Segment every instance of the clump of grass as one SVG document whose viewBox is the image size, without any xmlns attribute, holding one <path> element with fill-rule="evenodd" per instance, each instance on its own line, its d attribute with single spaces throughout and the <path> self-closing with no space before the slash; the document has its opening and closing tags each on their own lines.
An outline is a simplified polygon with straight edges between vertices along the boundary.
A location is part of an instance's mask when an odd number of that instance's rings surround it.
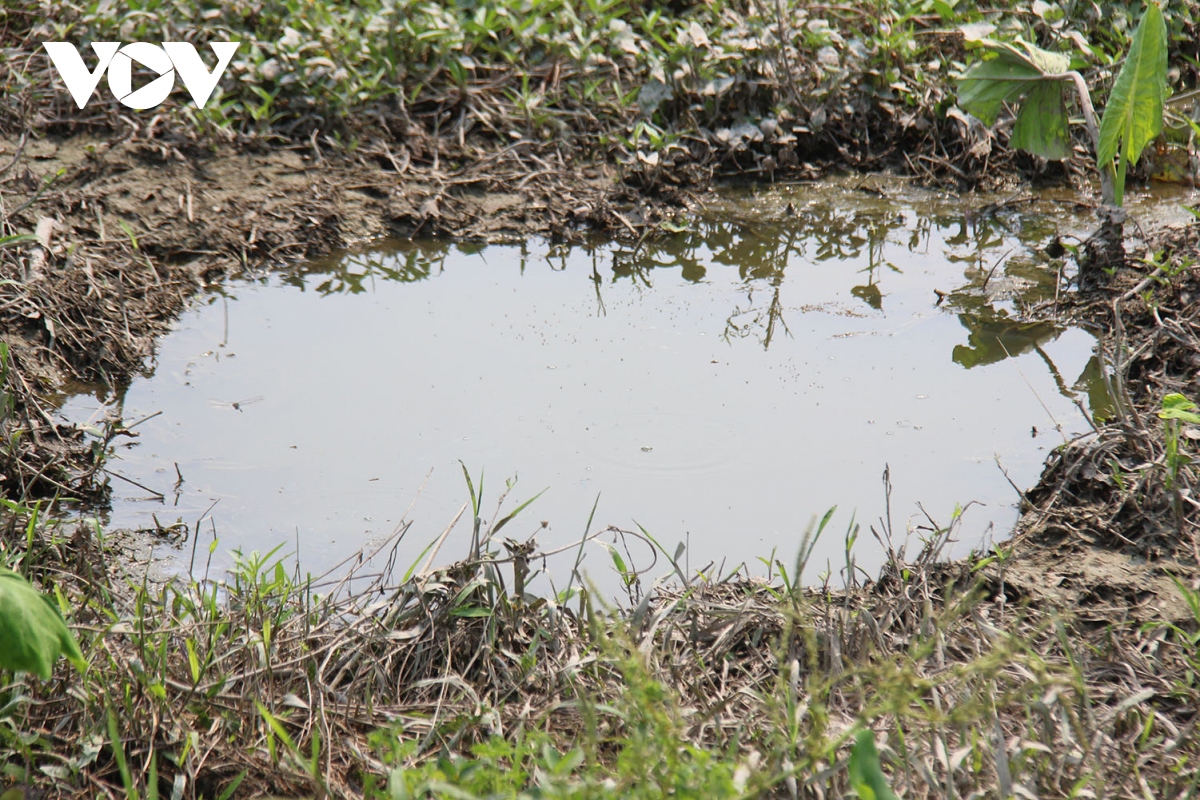
<svg viewBox="0 0 1200 800">
<path fill-rule="evenodd" d="M 1200 744 L 1188 734 L 1196 693 L 1192 626 L 1094 625 L 1021 604 L 1007 594 L 995 557 L 945 564 L 937 557 L 958 523 L 938 530 L 912 562 L 897 551 L 878 577 L 840 590 L 758 579 L 707 580 L 687 575 L 622 609 L 597 603 L 592 592 L 538 598 L 516 590 L 504 574 L 539 560 L 519 548 L 504 556 L 493 536 L 511 514 L 480 520 L 482 484 L 472 485 L 471 558 L 445 568 L 371 571 L 397 540 L 385 543 L 342 577 L 299 578 L 278 553 L 238 555 L 227 579 L 178 579 L 158 585 L 107 560 L 97 527 L 41 525 L 4 535 L 0 557 L 61 598 L 89 665 L 81 675 L 62 669 L 47 683 L 22 675 L 0 677 L 0 768 L 10 781 L 67 796 L 105 792 L 128 796 L 229 797 L 252 790 L 288 795 L 399 797 L 791 797 L 844 794 L 864 781 L 862 730 L 872 730 L 882 771 L 875 776 L 904 797 L 966 796 L 999 788 L 1003 796 L 1142 792 L 1174 797 L 1199 782 Z M 60 568 L 73 560 L 90 563 L 93 571 Z M 803 552 L 788 572 L 803 575 Z"/>
</svg>

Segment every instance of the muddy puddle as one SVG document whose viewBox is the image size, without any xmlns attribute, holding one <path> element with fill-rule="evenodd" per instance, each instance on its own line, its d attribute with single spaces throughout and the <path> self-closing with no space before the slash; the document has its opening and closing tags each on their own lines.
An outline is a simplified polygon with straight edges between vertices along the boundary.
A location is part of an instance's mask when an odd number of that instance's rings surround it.
<svg viewBox="0 0 1200 800">
<path fill-rule="evenodd" d="M 483 488 L 486 519 L 509 483 L 503 514 L 545 489 L 502 533 L 552 549 L 578 540 L 599 497 L 592 529 L 642 527 L 672 552 L 683 541 L 685 568 L 727 573 L 743 562 L 757 575 L 772 552 L 789 563 L 813 517 L 839 507 L 804 576 L 810 583 L 845 567 L 844 533 L 853 515 L 864 527 L 854 548 L 858 565 L 873 574 L 884 554 L 867 529 L 888 515 L 881 475 L 891 470 L 891 531 L 910 546 L 965 507 L 958 539 L 948 556 L 1003 540 L 1017 516 L 1018 492 L 1036 482 L 1048 450 L 1088 428 L 1083 414 L 1107 413 L 1090 333 L 1049 322 L 1019 323 L 1019 308 L 1054 297 L 1062 265 L 1045 254 L 1057 235 L 1069 245 L 1092 225 L 1086 214 L 1052 199 L 995 207 L 1003 198 L 963 199 L 932 193 L 844 184 L 728 195 L 665 241 L 564 247 L 541 241 L 510 245 L 390 242 L 260 279 L 234 282 L 197 303 L 160 344 L 152 372 L 117 393 L 96 390 L 68 398 L 62 413 L 75 421 L 120 416 L 138 434 L 113 442 L 111 527 L 151 529 L 183 522 L 206 543 L 218 535 L 217 564 L 233 549 L 298 553 L 302 571 L 317 573 L 413 520 L 396 558 L 406 568 L 451 520 L 468 495 L 460 461 Z M 587 547 L 584 567 L 608 586 L 616 585 L 607 551 Z M 471 531 L 462 521 L 437 556 L 443 563 L 465 556 Z M 626 561 L 649 567 L 649 549 L 631 540 Z M 574 554 L 548 568 L 561 586 Z M 649 577 L 668 571 L 661 558 Z"/>
</svg>

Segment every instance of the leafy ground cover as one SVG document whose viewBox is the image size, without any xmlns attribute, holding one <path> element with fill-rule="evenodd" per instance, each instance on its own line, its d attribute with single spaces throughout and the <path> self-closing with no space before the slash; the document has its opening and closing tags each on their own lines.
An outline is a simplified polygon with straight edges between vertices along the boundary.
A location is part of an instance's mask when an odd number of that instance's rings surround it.
<svg viewBox="0 0 1200 800">
<path fill-rule="evenodd" d="M 684 223 L 715 180 L 808 180 L 831 168 L 891 168 L 959 189 L 1034 179 L 1072 182 L 1090 202 L 1089 141 L 1073 130 L 1073 157 L 1061 164 L 1013 154 L 1011 116 L 989 129 L 957 107 L 955 81 L 973 57 L 967 38 L 1019 36 L 1070 59 L 1102 107 L 1141 11 L 1141 4 L 1064 2 L 995 9 L 968 2 L 805 4 L 787 0 L 680 2 L 282 2 L 41 4 L 20 0 L 0 8 L 0 431 L 0 482 L 6 495 L 0 562 L 52 597 L 78 639 L 86 668 L 60 662 L 50 679 L 0 672 L 0 780 L 20 796 L 71 796 L 822 797 L 889 788 L 904 797 L 1194 796 L 1197 784 L 1198 565 L 1191 400 L 1200 398 L 1196 227 L 1144 235 L 1086 291 L 1067 290 L 1045 314 L 1075 314 L 1103 333 L 1115 417 L 1054 454 L 1012 541 L 962 563 L 937 560 L 954 520 L 943 521 L 922 554 L 896 554 L 878 577 L 836 591 L 796 587 L 797 561 L 773 563 L 772 581 L 714 580 L 681 573 L 673 588 L 632 585 L 628 609 L 609 609 L 582 591 L 538 599 L 521 590 L 532 558 L 493 539 L 497 521 L 476 523 L 483 545 L 453 568 L 302 580 L 270 556 L 244 553 L 232 575 L 154 584 L 122 545 L 90 526 L 45 524 L 39 504 L 56 495 L 104 502 L 104 455 L 124 423 L 84 432 L 56 422 L 46 399 L 65 379 L 128 381 L 189 296 L 241 270 L 268 268 L 379 234 L 575 238 L 594 231 L 636 242 Z M 81 112 L 52 73 L 40 41 L 244 41 L 214 100 L 200 112 L 179 92 L 154 114 L 135 114 L 100 92 Z M 1192 4 L 1167 6 L 1168 82 L 1181 109 L 1198 70 Z M 861 731 L 872 731 L 883 777 L 873 768 Z"/>
<path fill-rule="evenodd" d="M 979 183 L 1006 153 L 997 140 L 955 108 L 954 81 L 968 66 L 964 40 L 1024 38 L 1064 57 L 1105 97 L 1126 50 L 1141 4 L 1041 3 L 1027 11 L 940 0 L 834 5 L 762 0 L 720 0 L 653 5 L 621 0 L 512 0 L 442 4 L 418 2 L 314 3 L 297 0 L 221 3 L 159 2 L 38 5 L 27 0 L 5 9 L 3 121 L 10 131 L 29 124 L 57 135 L 97 126 L 151 140 L 313 141 L 348 150 L 373 148 L 384 169 L 420 163 L 457 169 L 490 150 L 515 147 L 572 161 L 591 158 L 622 164 L 622 179 L 648 186 L 702 184 L 716 174 L 760 179 L 800 174 L 812 160 L 866 167 L 905 165 L 910 171 Z M 102 90 L 80 114 L 39 49 L 46 41 L 242 41 L 230 70 L 203 111 L 178 90 L 150 121 L 136 119 Z M 1166 15 L 1173 55 L 1170 87 L 1194 87 L 1197 68 L 1192 6 L 1183 3 Z"/>
</svg>

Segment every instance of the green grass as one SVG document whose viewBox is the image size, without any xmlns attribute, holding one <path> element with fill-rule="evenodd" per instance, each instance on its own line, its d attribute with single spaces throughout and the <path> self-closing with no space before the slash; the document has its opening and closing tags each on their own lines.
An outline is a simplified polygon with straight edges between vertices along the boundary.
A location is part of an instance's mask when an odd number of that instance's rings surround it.
<svg viewBox="0 0 1200 800">
<path fill-rule="evenodd" d="M 80 674 L 62 662 L 51 681 L 0 672 L 0 780 L 65 795 L 218 797 L 251 789 L 287 796 L 496 798 L 841 797 L 875 777 L 906 797 L 985 796 L 1107 796 L 1134 790 L 1163 798 L 1195 790 L 1200 741 L 1186 733 L 1200 695 L 1194 646 L 1200 606 L 1189 589 L 1194 621 L 1166 625 L 1092 624 L 1005 602 L 994 556 L 941 567 L 935 540 L 911 563 L 893 559 L 874 582 L 840 591 L 805 589 L 789 582 L 688 580 L 624 610 L 598 603 L 586 590 L 567 606 L 554 597 L 513 596 L 503 575 L 515 564 L 493 544 L 500 513 L 479 528 L 479 558 L 432 571 L 356 578 L 298 578 L 279 552 L 238 554 L 228 577 L 154 583 L 107 560 L 98 528 L 58 524 L 11 527 L 0 542 L 0 558 L 61 598 L 89 665 Z M 880 773 L 860 738 L 873 730 Z"/>
<path fill-rule="evenodd" d="M 79 674 L 61 662 L 50 681 L 0 672 L 0 782 L 63 796 L 222 798 L 236 795 L 418 797 L 804 797 L 846 795 L 872 771 L 850 757 L 861 731 L 873 730 L 883 776 L 904 797 L 1190 796 L 1200 782 L 1200 738 L 1192 734 L 1200 690 L 1196 645 L 1200 611 L 1194 587 L 1184 587 L 1192 618 L 1151 625 L 1065 616 L 1009 595 L 1003 578 L 1007 554 L 940 566 L 936 543 L 912 562 L 895 557 L 874 581 L 831 592 L 798 587 L 799 562 L 772 583 L 697 577 L 618 611 L 604 607 L 586 590 L 539 597 L 515 590 L 534 558 L 501 550 L 491 538 L 509 515 L 485 526 L 473 483 L 471 557 L 445 569 L 316 579 L 292 573 L 281 553 L 238 553 L 231 574 L 155 583 L 111 550 L 97 526 L 51 523 L 10 499 L 0 529 L 0 564 L 18 570 L 64 609 L 89 666 Z M 451 170 L 514 143 L 570 159 L 600 156 L 644 177 L 668 177 L 680 162 L 767 176 L 810 153 L 847 147 L 846 161 L 881 156 L 905 142 L 924 142 L 907 150 L 954 161 L 966 147 L 952 118 L 949 77 L 964 66 L 954 27 L 984 20 L 1078 59 L 1102 85 L 1139 6 L 1054 3 L 1027 12 L 932 0 L 811 7 L 796 0 L 675 4 L 492 0 L 471 3 L 149 2 L 124 4 L 117 14 L 97 3 L 43 4 L 24 1 L 0 9 L 0 124 L 13 131 L 40 119 L 37 134 L 70 133 L 78 125 L 122 126 L 119 106 L 99 94 L 82 118 L 37 52 L 40 40 L 243 40 L 243 48 L 208 108 L 198 113 L 181 93 L 163 107 L 164 130 L 141 133 L 175 141 L 334 140 L 348 152 L 367 140 L 389 141 L 388 157 Z M 1192 85 L 1199 65 L 1177 49 L 1194 34 L 1190 6 L 1167 9 L 1180 86 Z"/>
</svg>

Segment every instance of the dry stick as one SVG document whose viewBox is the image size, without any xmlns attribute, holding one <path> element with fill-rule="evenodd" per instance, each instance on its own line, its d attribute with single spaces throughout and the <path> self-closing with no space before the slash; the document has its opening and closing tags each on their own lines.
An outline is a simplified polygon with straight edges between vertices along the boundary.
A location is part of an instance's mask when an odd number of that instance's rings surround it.
<svg viewBox="0 0 1200 800">
<path fill-rule="evenodd" d="M 986 291 L 987 286 L 996 271 L 1003 263 L 1006 258 L 1011 255 L 1015 248 L 1010 248 L 1010 250 L 1000 257 L 994 266 L 989 270 L 981 287 L 981 291 Z"/>
<path fill-rule="evenodd" d="M 1156 280 L 1164 274 L 1164 267 L 1160 266 L 1153 272 L 1145 278 L 1134 287 L 1123 294 L 1120 299 L 1121 303 L 1129 300 L 1140 294 L 1151 282 Z"/>
<path fill-rule="evenodd" d="M 129 431 L 144 423 L 161 415 L 163 412 L 161 410 L 150 414 L 142 418 L 130 425 L 125 426 L 124 430 Z M 178 474 L 178 468 L 176 464 L 176 470 Z"/>
<path fill-rule="evenodd" d="M 1006 480 L 1024 503 L 1029 503 L 1026 493 L 1019 488 L 1011 478 L 1008 472 L 1003 466 L 998 453 L 994 453 L 994 458 L 995 462 L 1002 473 Z"/>
<path fill-rule="evenodd" d="M 111 470 L 107 468 L 101 468 L 104 473 L 117 478 L 133 485 L 156 496 L 161 501 L 165 500 L 165 495 L 144 485 Z"/>
<path fill-rule="evenodd" d="M 1099 429 L 1092 416 L 1085 408 L 1082 402 L 1076 397 L 1071 400 L 1072 401 L 1086 421 L 1095 433 L 1099 433 Z"/>
<path fill-rule="evenodd" d="M 15 165 L 21 156 L 28 137 L 28 130 L 24 130 L 22 134 L 13 157 L 0 171 L 0 176 L 2 176 Z"/>
<path fill-rule="evenodd" d="M 1131 418 L 1136 425 L 1151 453 L 1153 440 L 1131 398 L 1123 379 L 1118 379 L 1118 389 L 1123 395 L 1122 401 L 1125 405 Z M 1120 298 L 1113 301 L 1114 326 L 1117 339 L 1115 356 L 1119 359 L 1125 337 L 1124 328 L 1120 312 Z M 1113 371 L 1118 377 L 1121 373 L 1119 366 Z"/>
<path fill-rule="evenodd" d="M 968 177 L 964 171 L 953 164 L 942 159 L 938 159 L 924 154 L 919 154 L 918 159 L 934 164 L 943 168 L 946 168 L 955 173 L 960 177 L 964 179 Z M 933 177 L 933 171 L 926 169 L 925 171 L 928 176 Z"/>
<path fill-rule="evenodd" d="M 395 170 L 398 177 L 404 175 L 407 171 L 411 163 L 411 154 L 407 147 L 404 147 L 402 154 L 403 160 L 399 163 L 385 143 L 381 145 L 383 152 Z"/>
<path fill-rule="evenodd" d="M 38 401 L 37 395 L 29 385 L 24 376 L 23 371 L 15 369 L 10 371 L 10 374 L 14 376 L 19 380 L 24 391 L 23 398 L 28 406 L 32 408 L 42 420 L 46 423 L 50 430 L 56 434 L 60 440 L 64 437 L 57 432 L 57 425 L 55 421 L 41 405 Z M 38 434 L 36 428 L 31 431 L 36 437 Z"/>
<path fill-rule="evenodd" d="M 422 575 L 428 573 L 432 563 L 452 529 L 455 527 L 469 504 L 469 502 L 464 502 L 455 516 L 439 537 L 434 547 L 420 572 Z"/>
<path fill-rule="evenodd" d="M 53 460 L 47 463 L 39 469 L 34 470 L 33 467 L 19 460 L 14 461 L 19 470 L 27 471 L 33 474 L 32 478 L 27 484 L 22 476 L 21 478 L 22 486 L 22 496 L 27 495 L 30 487 L 40 480 L 44 480 L 59 489 L 65 497 L 70 497 L 72 493 L 71 489 L 63 484 L 45 474 L 49 469 L 57 463 Z"/>
</svg>

